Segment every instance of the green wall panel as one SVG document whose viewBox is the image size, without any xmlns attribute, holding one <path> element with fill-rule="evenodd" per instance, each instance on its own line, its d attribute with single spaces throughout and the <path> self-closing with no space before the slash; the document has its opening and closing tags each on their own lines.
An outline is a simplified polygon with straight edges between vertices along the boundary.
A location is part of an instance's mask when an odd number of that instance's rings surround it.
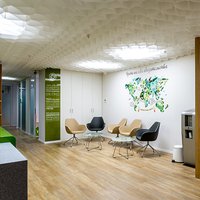
<svg viewBox="0 0 200 200">
<path fill-rule="evenodd" d="M 45 137 L 45 141 L 49 141 L 60 140 L 60 69 L 53 69 L 49 68 L 45 70 L 45 128 L 46 132 Z"/>
<path fill-rule="evenodd" d="M 16 147 L 16 138 L 6 130 L 4 128 L 0 127 L 0 143 L 10 142 L 14 146 Z"/>
</svg>

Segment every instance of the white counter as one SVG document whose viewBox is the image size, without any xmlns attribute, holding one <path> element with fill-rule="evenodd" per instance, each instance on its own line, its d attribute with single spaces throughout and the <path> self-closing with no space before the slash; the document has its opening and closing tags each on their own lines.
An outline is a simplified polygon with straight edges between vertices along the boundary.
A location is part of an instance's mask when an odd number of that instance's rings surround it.
<svg viewBox="0 0 200 200">
<path fill-rule="evenodd" d="M 27 159 L 15 148 L 12 144 L 8 142 L 9 143 L 0 143 L 0 164 L 6 164 L 16 162 L 23 161 L 27 161 Z"/>
</svg>

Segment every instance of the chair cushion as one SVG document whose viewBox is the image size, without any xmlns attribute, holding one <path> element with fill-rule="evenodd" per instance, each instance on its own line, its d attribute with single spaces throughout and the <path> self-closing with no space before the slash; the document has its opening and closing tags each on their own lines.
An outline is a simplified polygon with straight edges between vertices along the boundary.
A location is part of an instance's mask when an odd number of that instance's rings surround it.
<svg viewBox="0 0 200 200">
<path fill-rule="evenodd" d="M 149 129 L 139 129 L 136 133 L 136 138 L 141 141 L 142 137 L 142 136 L 144 133 L 145 132 L 149 131 Z"/>
<path fill-rule="evenodd" d="M 88 129 L 91 131 L 99 131 L 103 130 L 103 127 L 99 128 L 94 128 L 96 127 Z"/>
<path fill-rule="evenodd" d="M 65 128 L 67 132 L 71 134 L 82 133 L 86 131 L 86 129 L 85 125 L 81 125 L 73 118 L 69 118 L 65 120 Z"/>
<path fill-rule="evenodd" d="M 91 131 L 100 131 L 104 129 L 105 125 L 104 121 L 102 117 L 94 117 L 91 122 L 92 123 L 88 123 L 87 126 L 87 128 Z"/>
</svg>

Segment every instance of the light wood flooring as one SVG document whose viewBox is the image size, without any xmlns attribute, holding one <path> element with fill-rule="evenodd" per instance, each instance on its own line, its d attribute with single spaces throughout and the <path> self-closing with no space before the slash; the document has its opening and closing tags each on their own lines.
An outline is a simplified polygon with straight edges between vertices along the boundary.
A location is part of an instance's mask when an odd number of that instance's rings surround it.
<svg viewBox="0 0 200 200">
<path fill-rule="evenodd" d="M 112 158 L 113 146 L 109 144 L 107 140 L 103 142 L 103 148 L 101 151 L 96 149 L 89 151 L 84 148 L 84 143 L 71 147 L 60 144 L 42 144 L 33 138 L 13 129 L 8 130 L 13 133 L 17 139 L 17 148 L 28 158 L 28 186 L 29 200 L 195 200 L 200 199 L 200 180 L 194 177 L 194 168 L 189 167 L 176 163 L 171 163 L 171 154 L 162 153 L 161 157 L 155 156 L 149 156 L 142 158 L 136 153 L 127 160 L 126 158 L 119 156 L 116 158 Z"/>
</svg>

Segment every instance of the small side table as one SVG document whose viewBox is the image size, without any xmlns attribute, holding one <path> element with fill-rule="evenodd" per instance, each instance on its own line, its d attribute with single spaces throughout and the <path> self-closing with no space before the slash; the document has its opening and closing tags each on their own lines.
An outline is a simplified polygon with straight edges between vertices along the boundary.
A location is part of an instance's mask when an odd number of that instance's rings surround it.
<svg viewBox="0 0 200 200">
<path fill-rule="evenodd" d="M 127 136 L 121 136 L 121 135 L 118 137 L 112 138 L 114 148 L 113 155 L 112 154 L 113 158 L 116 158 L 115 154 L 116 148 L 118 145 L 119 147 L 119 155 L 120 155 L 126 158 L 127 160 L 129 157 L 128 149 L 129 151 L 129 148 L 132 152 L 131 156 L 132 154 L 133 156 L 133 140 L 134 142 L 136 138 L 135 136 L 131 137 Z M 126 147 L 127 151 L 126 150 L 126 155 L 122 154 L 121 154 L 120 150 L 121 148 L 125 143 Z"/>
<path fill-rule="evenodd" d="M 86 140 L 85 146 L 88 151 L 92 150 L 93 149 L 97 149 L 102 150 L 103 135 L 102 137 L 103 133 L 101 132 L 87 132 L 89 133 L 85 133 L 84 136 L 84 137 Z M 90 144 L 92 140 L 98 140 L 98 146 L 97 146 L 90 148 Z"/>
</svg>

